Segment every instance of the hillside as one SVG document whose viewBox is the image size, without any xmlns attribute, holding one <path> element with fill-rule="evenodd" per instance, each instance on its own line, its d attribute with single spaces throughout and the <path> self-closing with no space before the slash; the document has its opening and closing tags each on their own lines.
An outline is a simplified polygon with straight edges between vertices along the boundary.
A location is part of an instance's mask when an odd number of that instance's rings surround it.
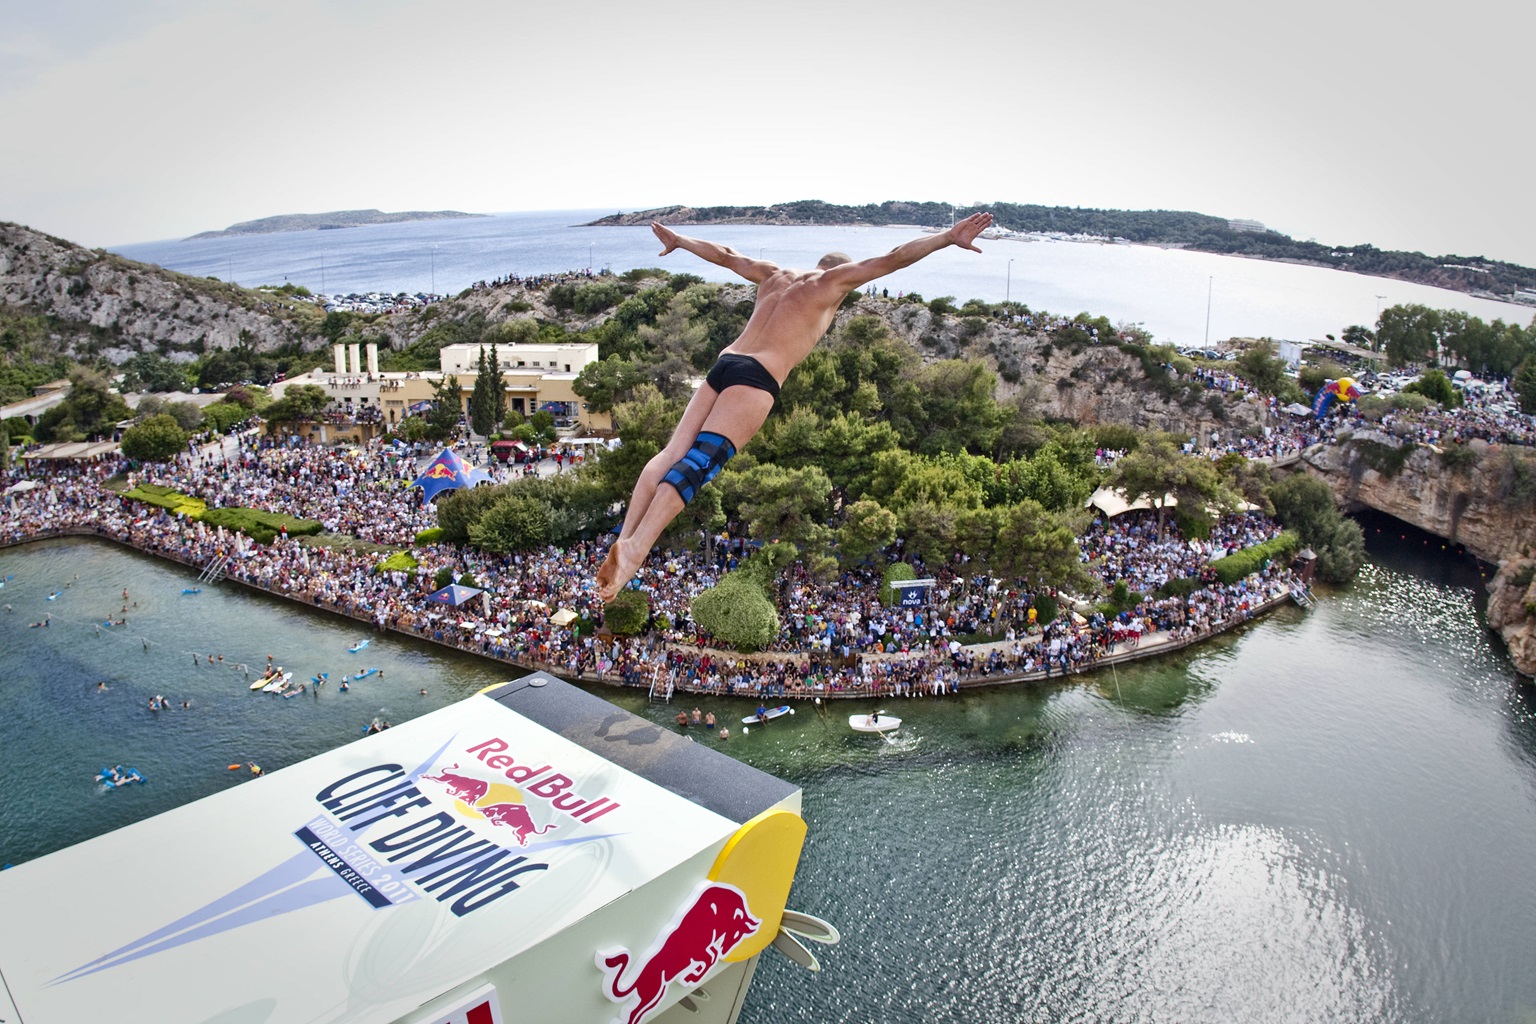
<svg viewBox="0 0 1536 1024">
<path fill-rule="evenodd" d="M 320 312 L 312 305 L 206 278 L 199 278 L 128 260 L 99 249 L 91 249 L 12 223 L 0 222 L 0 307 L 7 350 L 13 352 L 21 335 L 38 347 L 41 355 L 62 355 L 86 362 L 98 356 L 116 364 L 146 351 L 187 360 L 210 350 L 246 347 L 265 352 L 291 346 L 319 346 Z"/>
<path fill-rule="evenodd" d="M 378 341 L 386 369 L 435 369 L 441 345 L 543 340 L 598 340 L 604 355 L 636 349 L 638 329 L 654 330 L 675 290 L 688 291 L 700 340 L 690 357 L 699 373 L 744 324 L 754 294 L 747 285 L 707 284 L 694 277 L 644 269 L 615 277 L 474 289 L 414 312 L 384 315 L 327 314 L 299 298 L 181 274 L 81 246 L 14 224 L 0 224 L 0 345 L 8 361 L 45 362 L 61 356 L 88 363 L 100 359 L 118 365 L 143 352 L 187 364 L 221 350 L 284 355 L 280 365 L 292 372 L 330 363 L 329 340 Z M 1011 322 L 985 303 L 898 302 L 872 296 L 851 296 L 830 333 L 832 345 L 857 319 L 908 345 L 922 364 L 959 359 L 978 361 L 996 375 L 998 399 L 1020 402 L 1038 416 L 1088 423 L 1115 423 L 1192 433 L 1250 425 L 1257 411 L 1236 402 L 1209 402 L 1209 392 L 1173 385 L 1136 347 L 1113 344 L 1109 322 L 1031 324 Z M 1093 326 L 1105 343 L 1091 340 Z"/>
<path fill-rule="evenodd" d="M 939 228 L 983 208 L 993 213 L 997 228 L 1018 233 L 1053 233 L 1123 239 L 1129 242 L 1316 265 L 1466 292 L 1508 296 L 1517 290 L 1536 289 L 1536 270 L 1479 256 L 1444 255 L 1434 258 L 1418 252 L 1382 251 L 1368 244 L 1337 246 L 1297 240 L 1253 222 L 1236 221 L 1188 211 L 1129 211 L 1000 203 L 979 207 L 955 208 L 946 203 L 889 201 L 877 204 L 846 206 L 808 200 L 767 206 L 667 207 L 601 218 L 592 225 L 644 225 L 656 218 L 670 225 L 737 224 L 800 225 L 914 225 Z"/>
<path fill-rule="evenodd" d="M 215 238 L 236 235 L 262 234 L 294 231 L 334 229 L 379 224 L 417 221 L 482 217 L 487 215 L 452 211 L 414 211 L 387 213 L 373 209 L 311 214 L 291 214 L 274 216 L 235 224 L 221 230 L 210 230 L 191 236 L 189 240 Z"/>
</svg>

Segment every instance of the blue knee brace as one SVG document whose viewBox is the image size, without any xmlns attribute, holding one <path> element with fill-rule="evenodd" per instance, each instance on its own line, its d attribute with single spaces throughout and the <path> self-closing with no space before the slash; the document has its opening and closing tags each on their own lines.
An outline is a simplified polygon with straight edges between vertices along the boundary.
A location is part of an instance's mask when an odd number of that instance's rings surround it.
<svg viewBox="0 0 1536 1024">
<path fill-rule="evenodd" d="M 736 452 L 734 445 L 722 435 L 712 432 L 701 432 L 683 459 L 674 464 L 664 477 L 663 482 L 674 486 L 686 505 L 692 500 L 699 487 L 715 478 L 724 465 Z"/>
</svg>

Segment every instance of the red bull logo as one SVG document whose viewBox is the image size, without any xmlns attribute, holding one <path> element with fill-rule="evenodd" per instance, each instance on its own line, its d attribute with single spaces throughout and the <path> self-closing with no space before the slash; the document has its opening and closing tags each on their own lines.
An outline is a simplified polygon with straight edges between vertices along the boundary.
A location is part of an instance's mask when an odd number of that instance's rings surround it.
<svg viewBox="0 0 1536 1024">
<path fill-rule="evenodd" d="M 437 479 L 452 479 L 455 475 L 452 469 L 444 463 L 440 462 L 431 465 L 422 473 L 423 477 Z"/>
<path fill-rule="evenodd" d="M 522 789 L 515 802 L 523 803 L 522 794 L 547 803 L 549 808 L 582 823 L 590 823 L 619 807 L 618 803 L 605 796 L 591 797 L 578 792 L 573 778 L 557 771 L 549 764 L 536 766 L 529 760 L 519 761 L 509 754 L 510 744 L 504 739 L 496 737 L 471 745 L 463 751 Z M 482 793 L 486 803 L 496 803 L 493 791 L 489 799 Z"/>
<path fill-rule="evenodd" d="M 628 1008 L 622 1024 L 641 1024 L 660 1004 L 674 980 L 691 987 L 701 982 L 719 961 L 746 938 L 756 933 L 761 923 L 750 911 L 745 894 L 733 885 L 717 882 L 705 882 L 697 889 L 693 898 L 658 936 L 633 970 L 630 951 L 620 948 L 597 952 L 596 963 L 604 976 L 604 993 L 611 1001 Z"/>
<path fill-rule="evenodd" d="M 450 797 L 457 801 L 460 812 L 469 817 L 478 817 L 493 826 L 508 828 L 519 846 L 526 846 L 529 838 L 539 836 L 558 827 L 554 824 L 538 825 L 523 801 L 523 793 L 514 787 L 500 782 L 492 782 L 457 772 L 459 765 L 455 762 L 434 775 L 423 775 L 422 780 L 439 783 Z"/>
</svg>

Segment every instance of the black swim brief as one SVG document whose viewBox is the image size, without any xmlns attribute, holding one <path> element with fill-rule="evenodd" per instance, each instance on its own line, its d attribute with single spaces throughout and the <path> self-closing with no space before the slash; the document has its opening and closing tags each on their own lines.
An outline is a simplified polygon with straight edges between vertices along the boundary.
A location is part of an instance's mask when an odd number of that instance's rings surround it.
<svg viewBox="0 0 1536 1024">
<path fill-rule="evenodd" d="M 733 353 L 722 353 L 706 377 L 706 383 L 718 393 L 732 386 L 748 386 L 762 390 L 777 398 L 780 388 L 778 381 L 752 356 Z"/>
</svg>

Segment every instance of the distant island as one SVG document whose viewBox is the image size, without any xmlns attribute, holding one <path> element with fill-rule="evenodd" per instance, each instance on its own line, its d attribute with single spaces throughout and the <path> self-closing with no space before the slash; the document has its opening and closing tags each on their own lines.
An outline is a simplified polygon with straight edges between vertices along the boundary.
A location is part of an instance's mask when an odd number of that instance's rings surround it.
<svg viewBox="0 0 1536 1024">
<path fill-rule="evenodd" d="M 207 231 L 191 236 L 188 240 L 206 239 L 232 236 L 323 229 L 332 229 L 401 222 L 481 217 L 487 215 L 452 211 L 414 211 L 386 213 L 376 209 L 367 209 L 311 214 L 294 214 L 274 216 L 235 224 L 223 230 Z"/>
<path fill-rule="evenodd" d="M 1422 253 L 1380 250 L 1368 244 L 1331 246 L 1312 241 L 1299 241 L 1251 220 L 1233 220 L 1187 211 L 1134 211 L 996 203 L 984 206 L 952 207 L 949 203 L 892 201 L 854 206 L 807 200 L 767 206 L 668 207 L 605 217 L 582 226 L 646 225 L 654 218 L 670 225 L 751 224 L 794 226 L 829 225 L 949 227 L 953 220 L 983 209 L 993 212 L 996 228 L 1008 233 L 1095 238 L 1321 266 L 1455 290 L 1482 297 L 1506 300 L 1536 291 L 1536 269 L 1477 256 L 1428 256 Z"/>
</svg>

